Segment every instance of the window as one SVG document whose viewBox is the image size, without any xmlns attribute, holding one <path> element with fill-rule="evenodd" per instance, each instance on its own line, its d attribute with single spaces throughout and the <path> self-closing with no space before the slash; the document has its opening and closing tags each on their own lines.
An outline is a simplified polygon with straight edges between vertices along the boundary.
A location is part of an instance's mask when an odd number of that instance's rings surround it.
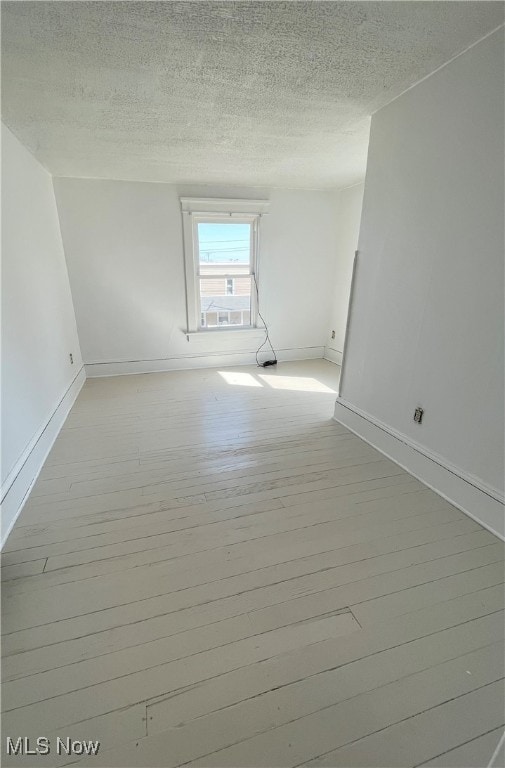
<svg viewBox="0 0 505 768">
<path fill-rule="evenodd" d="M 267 205 L 266 201 L 232 200 L 200 200 L 181 198 L 181 205 L 183 210 L 186 275 L 188 332 L 217 330 L 225 328 L 249 328 L 255 326 L 257 310 L 256 304 L 255 277 L 257 273 L 257 264 L 260 215 L 264 213 Z"/>
</svg>

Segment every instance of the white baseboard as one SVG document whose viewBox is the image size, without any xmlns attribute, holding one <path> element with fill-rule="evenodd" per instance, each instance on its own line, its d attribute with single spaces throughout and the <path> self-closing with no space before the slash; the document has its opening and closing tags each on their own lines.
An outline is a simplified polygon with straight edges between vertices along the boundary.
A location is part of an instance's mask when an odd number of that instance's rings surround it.
<svg viewBox="0 0 505 768">
<path fill-rule="evenodd" d="M 342 364 L 342 360 L 343 356 L 342 351 L 326 346 L 324 352 L 324 359 L 334 363 L 341 366 Z"/>
<path fill-rule="evenodd" d="M 255 352 L 217 352 L 219 353 L 186 355 L 175 357 L 153 360 L 122 361 L 100 362 L 89 363 L 85 365 L 86 374 L 88 378 L 119 375 L 125 375 L 195 369 L 252 365 L 256 364 Z M 279 362 L 323 358 L 324 346 L 275 350 Z M 263 354 L 262 359 L 268 356 Z"/>
<path fill-rule="evenodd" d="M 429 451 L 401 433 L 394 430 L 341 398 L 336 401 L 334 419 L 371 445 L 462 511 L 501 539 L 505 539 L 504 499 L 499 490 L 490 487 L 475 477 L 456 467 L 442 457 Z"/>
<path fill-rule="evenodd" d="M 84 366 L 82 366 L 50 417 L 34 436 L 3 484 L 1 493 L 2 497 L 1 508 L 1 535 L 0 548 L 4 545 L 10 532 L 22 509 L 59 432 L 86 379 Z"/>
</svg>

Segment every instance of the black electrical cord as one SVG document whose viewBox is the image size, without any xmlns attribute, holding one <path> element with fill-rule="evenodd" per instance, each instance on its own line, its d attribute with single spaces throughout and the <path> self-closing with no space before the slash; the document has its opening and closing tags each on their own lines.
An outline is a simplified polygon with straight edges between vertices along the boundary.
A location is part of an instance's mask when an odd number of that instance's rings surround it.
<svg viewBox="0 0 505 768">
<path fill-rule="evenodd" d="M 267 325 L 259 309 L 259 291 L 255 273 L 253 273 L 253 277 L 256 291 L 257 307 L 258 316 L 259 316 L 264 325 L 266 334 L 264 342 L 259 347 L 256 352 L 256 362 L 258 367 L 266 367 L 278 364 L 277 363 L 277 356 L 270 339 Z M 262 363 L 260 363 L 258 359 L 258 355 L 261 350 L 267 343 L 267 341 L 272 351 L 273 356 L 273 360 L 268 360 Z"/>
</svg>

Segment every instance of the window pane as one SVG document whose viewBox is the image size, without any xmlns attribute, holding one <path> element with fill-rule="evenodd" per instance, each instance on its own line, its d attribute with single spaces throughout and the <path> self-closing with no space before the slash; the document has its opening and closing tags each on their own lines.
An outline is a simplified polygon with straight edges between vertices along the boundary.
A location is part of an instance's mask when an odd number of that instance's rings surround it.
<svg viewBox="0 0 505 768">
<path fill-rule="evenodd" d="M 232 295 L 226 293 L 226 284 L 224 280 L 202 276 L 199 281 L 200 289 L 200 303 L 202 319 L 202 327 L 212 328 L 231 325 L 236 326 L 250 326 L 251 308 L 251 296 L 252 278 L 248 276 L 233 277 L 234 291 Z"/>
<path fill-rule="evenodd" d="M 200 305 L 202 316 L 202 327 L 211 328 L 226 326 L 239 326 L 250 325 L 251 309 L 251 252 L 250 248 L 251 238 L 251 224 L 232 222 L 198 222 L 198 230 Z"/>
<path fill-rule="evenodd" d="M 201 275 L 225 275 L 231 272 L 235 274 L 248 274 L 250 270 L 250 247 L 251 225 L 247 223 L 200 223 L 198 225 L 199 271 Z"/>
</svg>

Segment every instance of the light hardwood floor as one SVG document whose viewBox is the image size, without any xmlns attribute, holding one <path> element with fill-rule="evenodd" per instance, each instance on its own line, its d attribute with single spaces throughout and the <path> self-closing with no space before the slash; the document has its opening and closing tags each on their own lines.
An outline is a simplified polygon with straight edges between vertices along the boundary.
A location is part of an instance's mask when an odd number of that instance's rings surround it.
<svg viewBox="0 0 505 768">
<path fill-rule="evenodd" d="M 4 756 L 4 765 L 56 766 L 76 762 L 98 766 L 487 766 L 504 729 L 503 546 L 494 536 L 331 419 L 338 385 L 338 367 L 323 361 L 280 364 L 277 369 L 245 368 L 166 373 L 88 380 L 59 436 L 5 548 L 2 563 L 3 751 L 7 736 L 50 736 L 52 751 L 47 757 Z M 56 737 L 101 741 L 97 757 L 56 755 Z"/>
</svg>

